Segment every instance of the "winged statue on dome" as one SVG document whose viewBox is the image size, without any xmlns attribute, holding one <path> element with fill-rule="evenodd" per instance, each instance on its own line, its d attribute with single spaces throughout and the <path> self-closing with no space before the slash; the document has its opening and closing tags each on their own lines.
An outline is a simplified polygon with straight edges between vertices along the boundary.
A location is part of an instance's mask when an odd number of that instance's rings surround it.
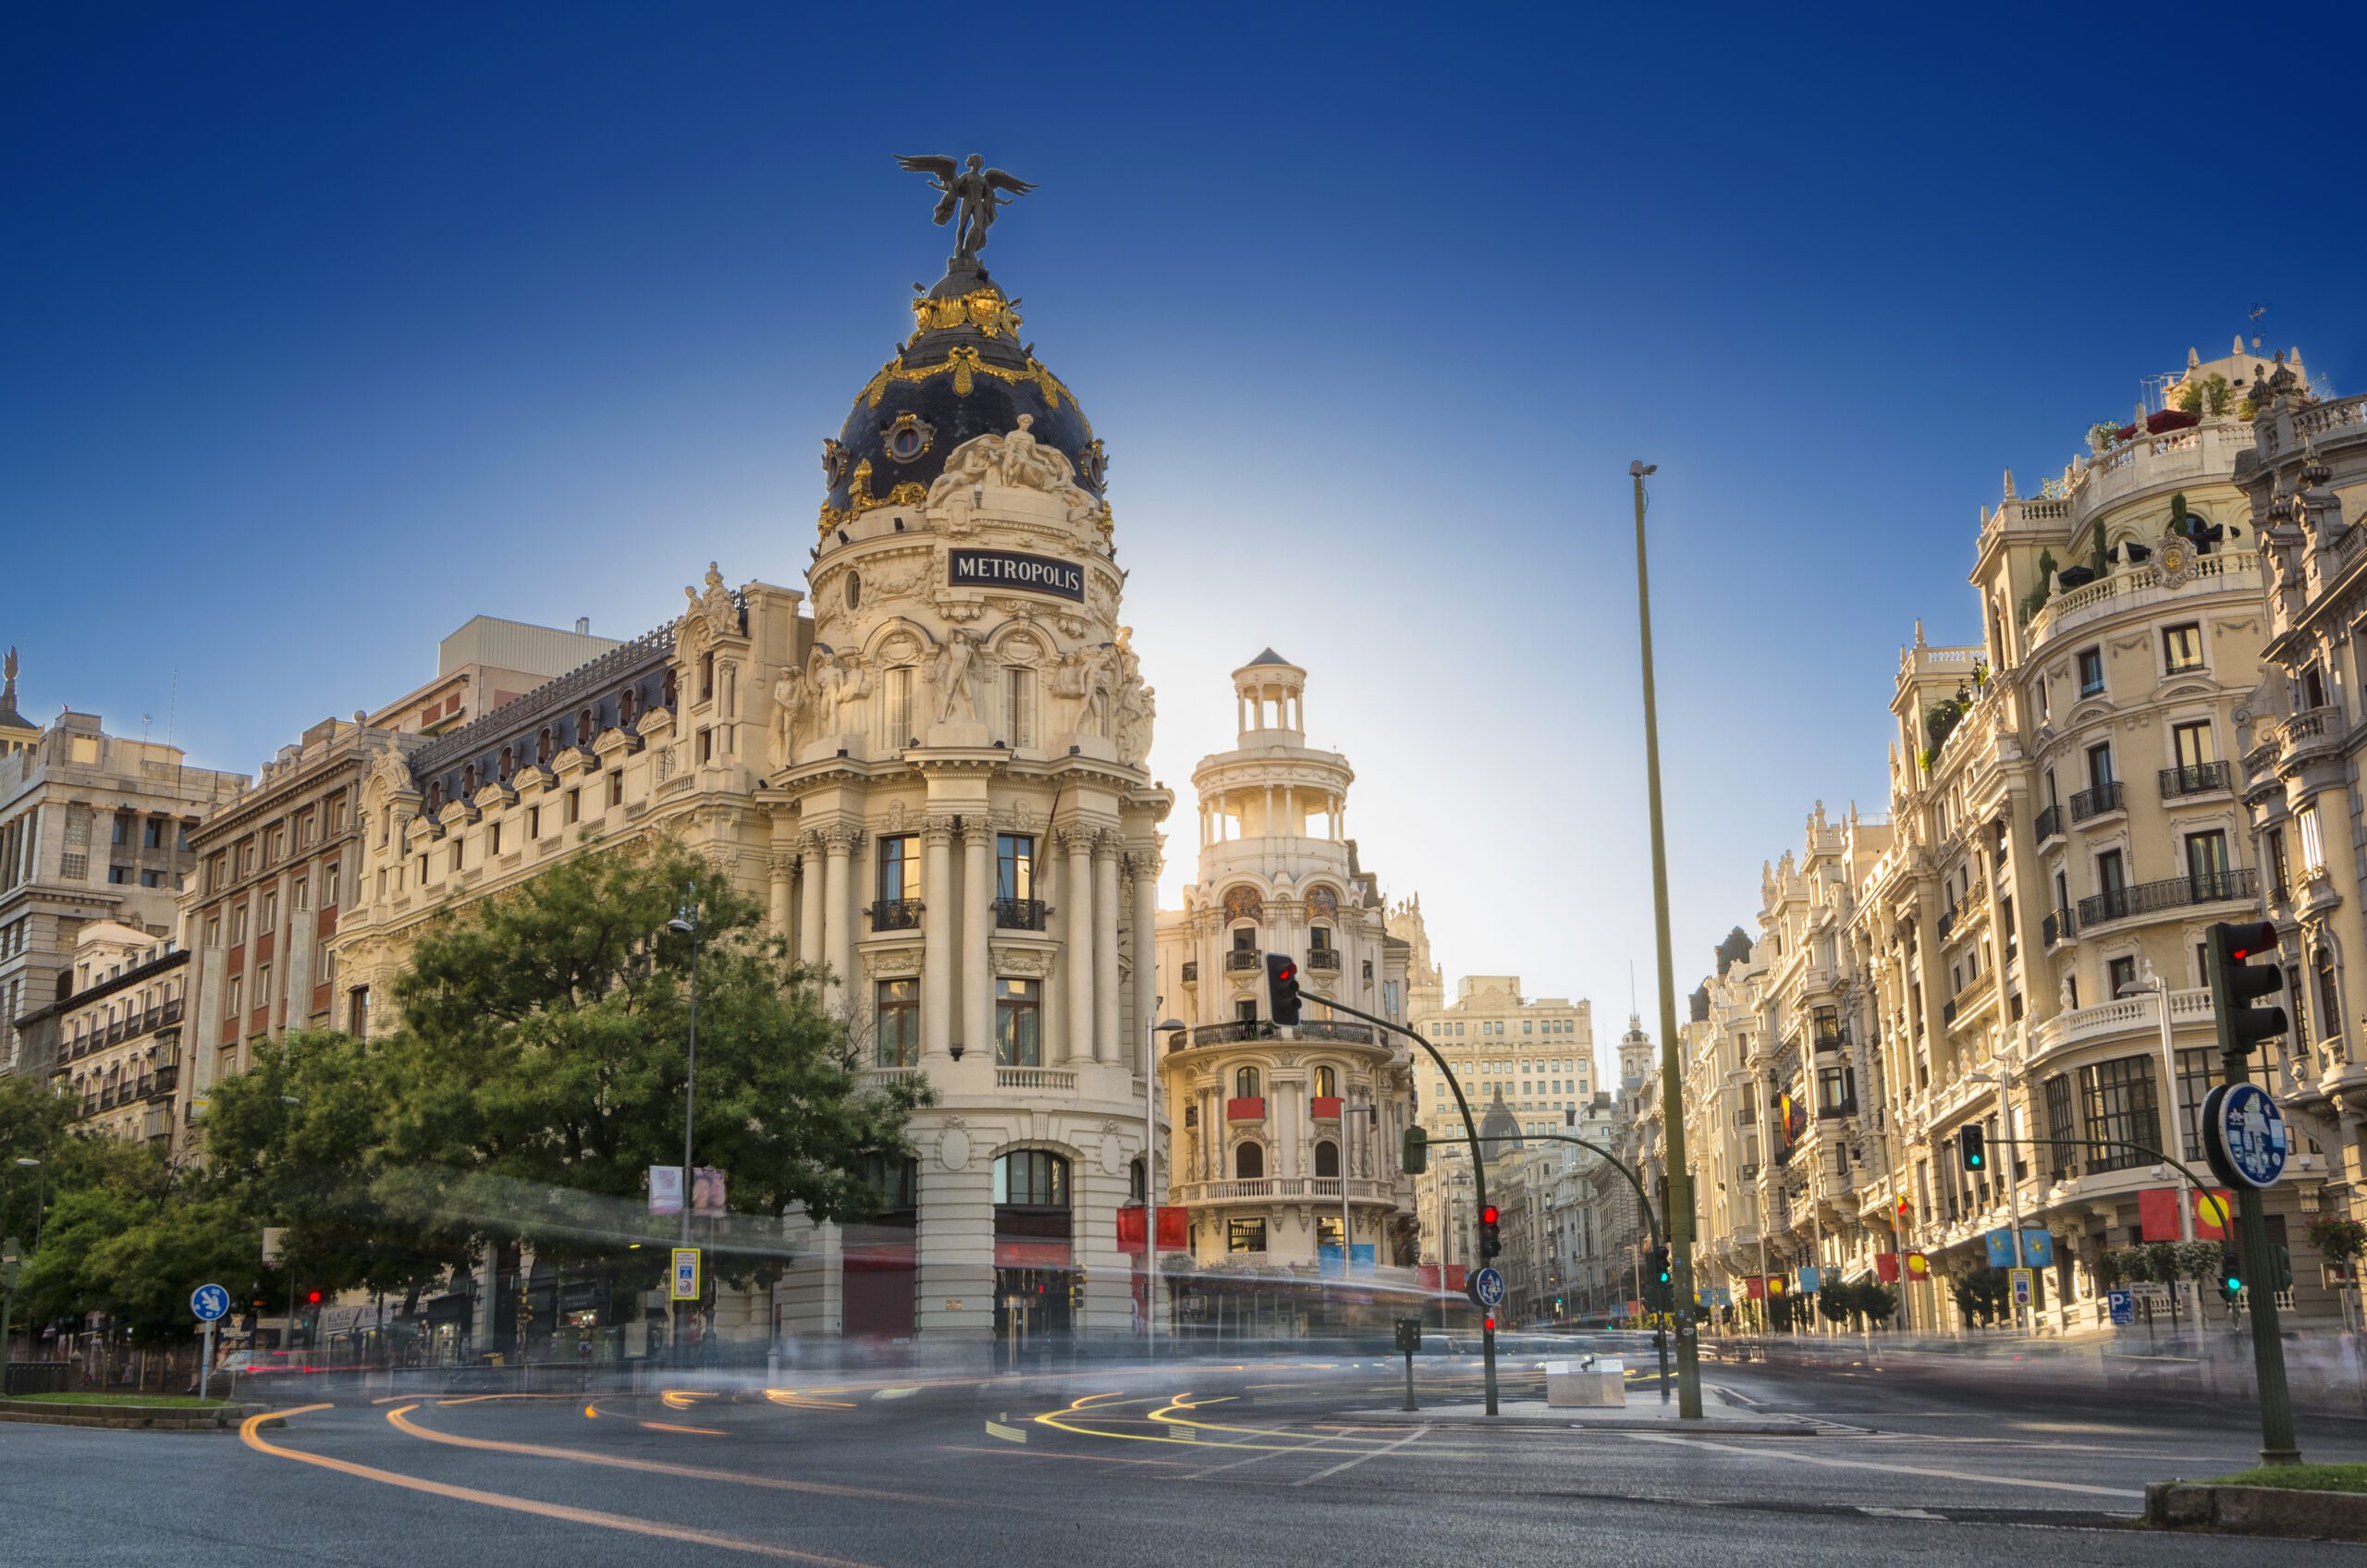
<svg viewBox="0 0 2367 1568">
<path fill-rule="evenodd" d="M 931 188 L 942 193 L 932 216 L 936 225 L 944 226 L 958 216 L 956 261 L 973 261 L 985 245 L 998 209 L 1010 203 L 1008 198 L 1031 192 L 1036 187 L 999 168 L 985 168 L 980 154 L 968 155 L 965 166 L 950 155 L 895 155 L 901 169 L 931 176 Z"/>
</svg>

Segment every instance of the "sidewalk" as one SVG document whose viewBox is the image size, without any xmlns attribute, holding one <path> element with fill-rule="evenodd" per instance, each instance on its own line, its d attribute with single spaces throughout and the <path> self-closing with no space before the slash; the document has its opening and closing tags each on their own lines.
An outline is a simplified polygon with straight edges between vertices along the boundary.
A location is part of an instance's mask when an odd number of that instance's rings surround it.
<svg viewBox="0 0 2367 1568">
<path fill-rule="evenodd" d="M 1749 1409 L 1710 1389 L 1703 1390 L 1703 1417 L 1693 1421 L 1681 1420 L 1674 1399 L 1662 1405 L 1656 1390 L 1638 1399 L 1633 1392 L 1625 1407 L 1550 1407 L 1542 1399 L 1500 1400 L 1498 1416 L 1489 1417 L 1481 1402 L 1429 1405 L 1410 1413 L 1397 1407 L 1361 1409 L 1346 1413 L 1338 1420 L 1357 1425 L 1413 1425 L 1662 1432 L 1725 1436 L 1812 1436 L 1841 1429 L 1829 1423 Z"/>
</svg>

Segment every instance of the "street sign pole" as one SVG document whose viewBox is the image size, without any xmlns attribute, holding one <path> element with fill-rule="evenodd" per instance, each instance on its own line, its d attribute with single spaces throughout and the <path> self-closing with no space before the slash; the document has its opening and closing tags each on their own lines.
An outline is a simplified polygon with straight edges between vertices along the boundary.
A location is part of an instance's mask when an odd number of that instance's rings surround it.
<svg viewBox="0 0 2367 1568">
<path fill-rule="evenodd" d="M 190 1298 L 191 1312 L 202 1322 L 204 1332 L 198 1391 L 201 1399 L 207 1397 L 215 1341 L 216 1323 L 227 1312 L 230 1303 L 227 1291 L 217 1284 L 208 1283 L 195 1288 Z"/>
<path fill-rule="evenodd" d="M 202 1401 L 208 1397 L 210 1385 L 210 1372 L 215 1357 L 215 1323 L 209 1319 L 204 1325 L 204 1335 L 198 1391 L 198 1396 Z"/>
</svg>

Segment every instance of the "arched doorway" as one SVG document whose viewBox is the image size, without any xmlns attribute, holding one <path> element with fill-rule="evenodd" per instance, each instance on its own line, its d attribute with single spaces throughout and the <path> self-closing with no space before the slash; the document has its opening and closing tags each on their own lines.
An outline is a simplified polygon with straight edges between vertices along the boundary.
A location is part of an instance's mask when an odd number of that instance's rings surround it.
<svg viewBox="0 0 2367 1568">
<path fill-rule="evenodd" d="M 1077 1279 L 1073 1266 L 1070 1164 L 1062 1155 L 1042 1148 L 1019 1148 L 998 1156 L 994 1170 L 996 1282 L 995 1335 L 1011 1363 L 1045 1354 L 1072 1337 L 1075 1319 Z"/>
</svg>

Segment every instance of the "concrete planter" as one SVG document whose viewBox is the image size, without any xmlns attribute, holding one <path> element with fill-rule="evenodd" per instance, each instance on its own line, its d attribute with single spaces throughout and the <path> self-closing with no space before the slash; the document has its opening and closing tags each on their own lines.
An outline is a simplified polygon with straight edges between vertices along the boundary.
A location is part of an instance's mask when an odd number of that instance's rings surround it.
<svg viewBox="0 0 2367 1568">
<path fill-rule="evenodd" d="M 0 1421 L 121 1429 L 191 1431 L 230 1430 L 250 1415 L 268 1407 L 252 1404 L 227 1405 L 215 1410 L 125 1405 L 112 1406 L 96 1403 L 74 1404 L 17 1400 L 0 1400 Z"/>
<path fill-rule="evenodd" d="M 2232 1533 L 2348 1541 L 2367 1541 L 2367 1494 L 2235 1486 L 2192 1486 L 2164 1482 L 2147 1486 L 2145 1520 L 2152 1525 L 2180 1528 L 2210 1528 Z"/>
</svg>

